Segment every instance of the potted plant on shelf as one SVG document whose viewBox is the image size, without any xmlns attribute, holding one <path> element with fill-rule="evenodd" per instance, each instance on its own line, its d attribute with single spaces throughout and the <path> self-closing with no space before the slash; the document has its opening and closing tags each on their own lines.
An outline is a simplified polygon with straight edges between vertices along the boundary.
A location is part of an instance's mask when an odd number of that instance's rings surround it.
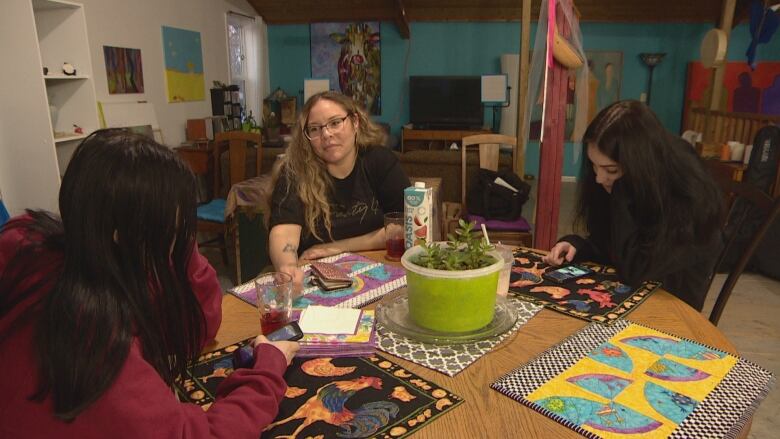
<svg viewBox="0 0 780 439">
<path fill-rule="evenodd" d="M 407 273 L 407 281 L 409 316 L 414 323 L 424 328 L 436 331 L 458 333 L 473 331 L 484 327 L 492 321 L 495 313 L 496 291 L 499 273 L 503 266 L 503 260 L 498 252 L 480 236 L 472 233 L 474 225 L 461 219 L 454 235 L 449 234 L 447 242 L 434 242 L 412 247 L 404 253 L 401 262 Z"/>
</svg>

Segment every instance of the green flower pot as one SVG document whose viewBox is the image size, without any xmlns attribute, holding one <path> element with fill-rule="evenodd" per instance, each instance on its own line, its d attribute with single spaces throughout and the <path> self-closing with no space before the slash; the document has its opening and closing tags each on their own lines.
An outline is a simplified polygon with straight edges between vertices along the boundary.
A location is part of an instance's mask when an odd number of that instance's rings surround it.
<svg viewBox="0 0 780 439">
<path fill-rule="evenodd" d="M 456 333 L 474 331 L 487 325 L 494 319 L 496 296 L 496 291 L 499 273 L 503 266 L 503 260 L 499 253 L 493 251 L 488 253 L 497 260 L 490 266 L 472 270 L 453 271 L 430 269 L 416 265 L 410 260 L 423 251 L 419 245 L 406 250 L 401 260 L 402 265 L 406 269 L 409 313 L 412 321 L 420 327 L 436 331 Z"/>
</svg>

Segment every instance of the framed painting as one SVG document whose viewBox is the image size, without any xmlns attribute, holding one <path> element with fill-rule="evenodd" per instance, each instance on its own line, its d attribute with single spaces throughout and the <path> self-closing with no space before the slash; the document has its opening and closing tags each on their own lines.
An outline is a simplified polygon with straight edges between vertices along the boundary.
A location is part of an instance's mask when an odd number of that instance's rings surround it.
<svg viewBox="0 0 780 439">
<path fill-rule="evenodd" d="M 577 111 L 588 111 L 585 126 L 590 123 L 599 111 L 614 102 L 620 100 L 620 92 L 622 83 L 623 63 L 623 53 L 616 51 L 586 51 L 588 74 L 588 99 L 587 106 L 583 107 L 576 102 L 576 71 L 570 71 L 566 96 L 565 127 L 565 138 L 568 142 L 576 137 L 574 133 L 575 117 Z M 534 108 L 531 119 L 530 139 L 536 140 L 540 138 L 542 113 L 542 102 L 540 101 Z M 542 93 L 539 94 L 541 100 Z"/>
<path fill-rule="evenodd" d="M 746 62 L 727 62 L 720 102 L 717 108 L 722 111 L 774 115 L 780 115 L 780 62 L 758 62 L 753 71 Z M 692 62 L 688 64 L 687 82 L 685 91 L 684 116 L 687 119 L 690 108 L 700 108 L 708 106 L 712 95 L 712 69 L 705 68 L 701 62 Z M 684 120 L 683 126 L 687 126 L 687 120 Z"/>
<path fill-rule="evenodd" d="M 142 66 L 141 49 L 136 49 L 107 46 L 103 46 L 109 94 L 117 94 L 144 93 L 144 82 Z"/>
<path fill-rule="evenodd" d="M 168 102 L 200 101 L 205 99 L 205 88 L 201 37 L 199 32 L 170 27 L 162 26 L 162 35 L 165 66 L 165 73 Z"/>
<path fill-rule="evenodd" d="M 353 23 L 314 23 L 310 25 L 310 48 L 312 77 L 317 78 L 329 79 L 331 85 L 339 84 L 337 90 L 361 103 L 370 114 L 377 115 L 381 113 L 381 77 L 380 22 L 355 22 Z"/>
</svg>

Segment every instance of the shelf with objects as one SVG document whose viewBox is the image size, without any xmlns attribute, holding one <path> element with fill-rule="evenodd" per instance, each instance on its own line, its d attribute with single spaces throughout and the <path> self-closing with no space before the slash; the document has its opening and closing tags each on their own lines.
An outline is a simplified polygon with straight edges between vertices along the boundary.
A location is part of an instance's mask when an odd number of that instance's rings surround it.
<svg viewBox="0 0 780 439">
<path fill-rule="evenodd" d="M 481 134 L 490 134 L 491 130 L 437 130 L 415 129 L 404 127 L 401 134 L 401 152 L 406 152 L 423 149 L 428 150 L 445 150 L 450 148 L 451 144 L 455 143 L 459 149 L 462 138 L 472 135 Z"/>
<path fill-rule="evenodd" d="M 14 60 L 12 69 L 4 70 L 2 87 L 5 98 L 0 106 L 6 127 L 0 137 L 0 143 L 13 146 L 0 149 L 0 162 L 15 163 L 0 174 L 0 185 L 11 214 L 20 214 L 26 207 L 58 211 L 57 197 L 61 176 L 65 171 L 73 151 L 81 140 L 99 127 L 96 99 L 84 8 L 81 4 L 58 0 L 15 0 L 4 4 L 4 16 L 13 26 L 3 26 L 0 32 L 0 40 L 8 43 L 0 46 L 0 55 L 4 59 Z"/>
<path fill-rule="evenodd" d="M 94 84 L 84 10 L 81 4 L 56 0 L 33 0 L 33 8 L 47 98 L 60 176 L 64 173 L 73 151 L 81 140 L 99 127 Z"/>
</svg>

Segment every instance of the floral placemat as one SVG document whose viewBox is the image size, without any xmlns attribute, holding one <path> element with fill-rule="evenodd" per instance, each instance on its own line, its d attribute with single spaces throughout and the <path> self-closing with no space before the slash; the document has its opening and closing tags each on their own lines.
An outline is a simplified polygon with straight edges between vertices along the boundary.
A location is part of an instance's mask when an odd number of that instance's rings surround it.
<svg viewBox="0 0 780 439">
<path fill-rule="evenodd" d="M 263 438 L 287 437 L 356 438 L 372 437 L 403 438 L 428 425 L 463 402 L 460 397 L 432 382 L 419 377 L 379 354 L 367 357 L 295 359 L 285 375 L 288 388 L 276 419 L 263 434 Z M 252 340 L 248 340 L 202 356 L 191 375 L 176 389 L 180 399 L 192 402 L 207 410 L 213 402 L 216 389 L 220 382 L 233 372 L 232 352 Z"/>
<path fill-rule="evenodd" d="M 611 326 L 591 324 L 546 351 L 533 360 L 494 382 L 491 387 L 589 438 L 647 437 L 652 438 L 736 438 L 774 383 L 775 377 L 768 371 L 744 359 L 705 345 L 620 319 Z"/>
<path fill-rule="evenodd" d="M 515 253 L 515 259 L 510 278 L 510 294 L 545 306 L 550 309 L 578 318 L 608 325 L 623 317 L 640 304 L 654 291 L 660 286 L 660 282 L 646 282 L 637 287 L 632 287 L 620 282 L 614 268 L 592 263 L 582 263 L 593 271 L 591 274 L 560 284 L 543 279 L 542 274 L 549 269 L 555 269 L 541 261 L 544 254 L 525 249 L 517 249 Z"/>
<path fill-rule="evenodd" d="M 472 364 L 514 333 L 544 307 L 516 299 L 510 299 L 510 303 L 517 314 L 517 321 L 508 331 L 496 337 L 469 343 L 446 345 L 441 345 L 419 342 L 394 333 L 377 322 L 378 348 L 388 353 L 450 376 L 454 376 Z"/>
<path fill-rule="evenodd" d="M 316 305 L 355 308 L 362 307 L 380 299 L 386 294 L 406 286 L 406 277 L 404 268 L 389 265 L 352 253 L 341 253 L 341 254 L 321 259 L 320 261 L 334 263 L 349 273 L 354 280 L 353 286 L 344 289 L 332 291 L 325 291 L 316 286 L 311 286 L 308 281 L 311 270 L 309 264 L 303 266 L 305 282 L 302 295 L 294 301 L 293 306 L 297 308 L 304 308 L 312 304 Z M 233 288 L 227 291 L 255 307 L 257 303 L 254 281 L 250 281 Z M 271 282 L 271 275 L 259 277 Z"/>
</svg>

